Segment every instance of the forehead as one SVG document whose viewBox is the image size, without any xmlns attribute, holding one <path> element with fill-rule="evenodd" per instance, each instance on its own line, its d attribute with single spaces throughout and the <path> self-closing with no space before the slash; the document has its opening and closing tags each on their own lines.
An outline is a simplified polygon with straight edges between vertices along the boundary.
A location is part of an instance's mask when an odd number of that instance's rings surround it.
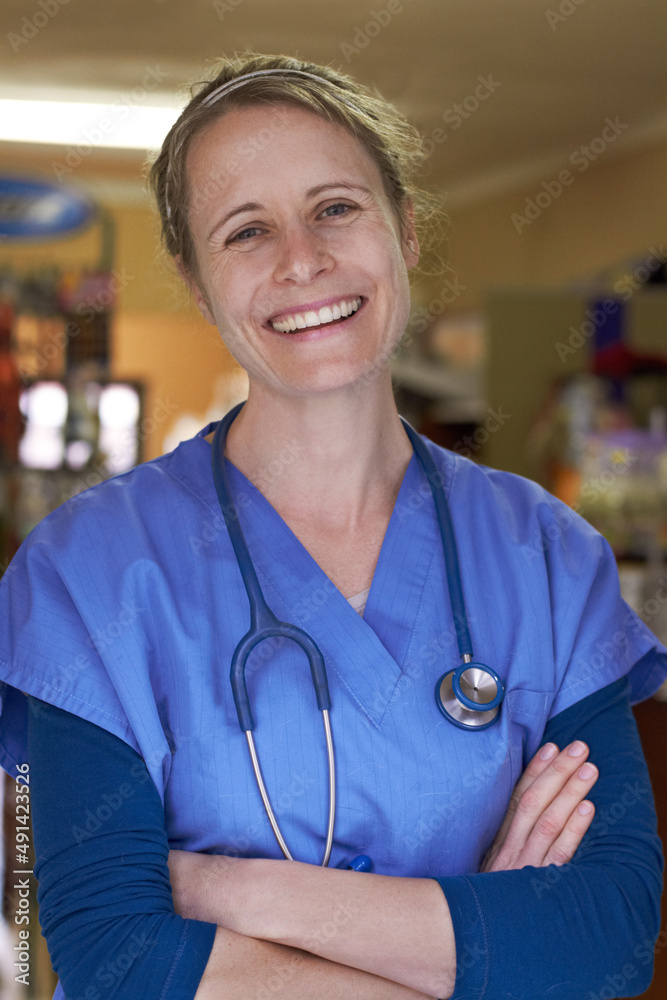
<svg viewBox="0 0 667 1000">
<path fill-rule="evenodd" d="M 206 199 L 206 193 L 234 197 L 258 185 L 289 191 L 344 180 L 361 183 L 383 195 L 383 183 L 379 167 L 364 145 L 343 126 L 330 122 L 307 109 L 287 104 L 257 105 L 227 111 L 193 139 L 187 154 L 186 169 L 191 194 Z"/>
</svg>

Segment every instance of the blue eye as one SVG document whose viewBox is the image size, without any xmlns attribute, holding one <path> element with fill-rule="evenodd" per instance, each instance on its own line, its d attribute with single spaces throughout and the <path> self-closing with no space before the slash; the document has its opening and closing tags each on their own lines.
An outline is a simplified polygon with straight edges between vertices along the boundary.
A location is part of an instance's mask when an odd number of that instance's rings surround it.
<svg viewBox="0 0 667 1000">
<path fill-rule="evenodd" d="M 229 242 L 244 242 L 252 238 L 257 233 L 262 231 L 257 227 L 249 227 L 241 231 L 231 238 Z"/>
<path fill-rule="evenodd" d="M 323 214 L 330 213 L 334 216 L 342 215 L 352 210 L 352 206 L 350 206 L 344 203 L 336 203 L 329 206 L 324 210 Z"/>
</svg>

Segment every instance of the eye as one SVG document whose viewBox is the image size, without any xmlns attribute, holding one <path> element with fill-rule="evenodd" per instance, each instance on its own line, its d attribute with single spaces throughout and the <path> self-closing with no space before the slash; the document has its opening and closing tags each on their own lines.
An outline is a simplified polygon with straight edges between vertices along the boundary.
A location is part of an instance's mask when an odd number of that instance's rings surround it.
<svg viewBox="0 0 667 1000">
<path fill-rule="evenodd" d="M 347 215 L 354 211 L 354 207 L 345 203 L 334 203 L 323 210 L 322 215 L 326 215 L 329 217 L 335 217 Z"/>
<path fill-rule="evenodd" d="M 254 236 L 262 232 L 262 230 L 258 227 L 252 226 L 242 230 L 228 239 L 226 243 L 230 244 L 236 242 L 247 242 L 255 237 Z"/>
</svg>

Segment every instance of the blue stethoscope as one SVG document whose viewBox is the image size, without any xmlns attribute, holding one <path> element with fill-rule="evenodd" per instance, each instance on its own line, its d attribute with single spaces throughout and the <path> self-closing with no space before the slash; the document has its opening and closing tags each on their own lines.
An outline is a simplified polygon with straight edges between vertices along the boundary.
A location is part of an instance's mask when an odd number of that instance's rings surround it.
<svg viewBox="0 0 667 1000">
<path fill-rule="evenodd" d="M 224 454 L 228 429 L 244 404 L 240 403 L 218 423 L 212 444 L 212 471 L 218 497 L 248 598 L 250 609 L 250 628 L 237 645 L 232 657 L 230 674 L 232 690 L 240 727 L 246 737 L 257 783 L 270 823 L 285 858 L 293 860 L 279 827 L 264 783 L 252 733 L 255 726 L 250 706 L 245 677 L 246 662 L 253 649 L 266 638 L 277 637 L 291 639 L 303 650 L 309 661 L 318 708 L 322 713 L 327 749 L 329 788 L 329 812 L 326 842 L 322 866 L 328 865 L 332 848 L 335 816 L 335 761 L 329 713 L 331 706 L 326 670 L 322 653 L 310 635 L 296 625 L 279 621 L 267 605 L 256 574 L 231 495 L 224 466 Z M 484 730 L 496 720 L 504 694 L 504 683 L 493 669 L 472 659 L 473 653 L 462 588 L 459 563 L 450 515 L 439 472 L 430 453 L 415 430 L 401 417 L 404 428 L 427 477 L 435 504 L 443 548 L 451 609 L 456 627 L 461 665 L 446 672 L 436 683 L 435 700 L 440 712 L 454 725 L 465 730 Z M 359 856 L 348 866 L 360 870 L 370 870 L 372 864 L 366 856 Z"/>
</svg>

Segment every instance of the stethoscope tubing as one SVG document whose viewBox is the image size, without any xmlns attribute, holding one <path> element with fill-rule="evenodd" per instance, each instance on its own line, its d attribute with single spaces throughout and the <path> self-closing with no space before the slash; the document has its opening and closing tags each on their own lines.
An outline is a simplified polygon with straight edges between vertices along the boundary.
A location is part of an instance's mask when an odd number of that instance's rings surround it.
<svg viewBox="0 0 667 1000">
<path fill-rule="evenodd" d="M 230 673 L 231 686 L 240 727 L 246 736 L 256 780 L 273 830 L 285 858 L 293 860 L 275 817 L 262 774 L 252 734 L 255 726 L 250 705 L 244 671 L 252 649 L 267 638 L 275 637 L 291 639 L 303 650 L 309 662 L 318 708 L 322 713 L 326 737 L 329 785 L 329 810 L 326 839 L 322 867 L 328 866 L 333 840 L 336 800 L 335 758 L 329 714 L 331 702 L 323 655 L 311 636 L 294 624 L 280 621 L 269 608 L 264 597 L 233 502 L 224 466 L 224 445 L 228 428 L 244 404 L 239 404 L 221 420 L 216 430 L 212 444 L 212 465 L 215 487 L 250 605 L 250 628 L 237 645 L 232 658 Z"/>
<path fill-rule="evenodd" d="M 329 711 L 324 708 L 322 715 L 324 724 L 327 749 L 329 789 L 329 812 L 326 841 L 323 859 L 321 863 L 322 868 L 328 866 L 332 849 L 335 819 L 336 800 L 335 793 L 336 784 L 335 779 L 335 759 Z M 272 828 L 284 856 L 288 861 L 294 859 L 285 841 L 273 811 L 270 799 L 267 792 L 254 742 L 251 730 L 245 732 L 255 776 L 263 803 Z"/>
<path fill-rule="evenodd" d="M 430 453 L 419 436 L 409 424 L 401 417 L 402 423 L 415 452 L 422 465 L 430 485 L 436 511 L 443 546 L 450 603 L 456 631 L 459 653 L 464 662 L 466 657 L 472 659 L 473 649 L 468 624 L 457 550 L 451 518 L 444 492 L 444 488 L 438 489 L 442 484 L 442 475 L 438 470 Z"/>
</svg>

